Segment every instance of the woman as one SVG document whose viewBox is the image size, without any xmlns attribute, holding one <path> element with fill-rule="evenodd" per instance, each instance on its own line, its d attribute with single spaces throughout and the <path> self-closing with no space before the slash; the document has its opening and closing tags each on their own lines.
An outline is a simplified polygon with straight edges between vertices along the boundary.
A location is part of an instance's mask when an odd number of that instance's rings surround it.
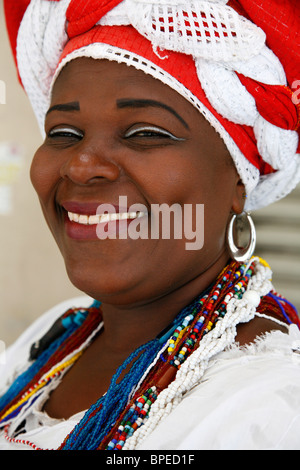
<svg viewBox="0 0 300 470">
<path fill-rule="evenodd" d="M 298 447 L 299 380 L 299 319 L 293 307 L 273 290 L 268 263 L 252 256 L 255 243 L 254 227 L 248 214 L 251 241 L 245 249 L 237 248 L 234 241 L 235 216 L 270 203 L 290 192 L 300 180 L 296 107 L 292 99 L 291 83 L 297 78 L 297 62 L 282 51 L 284 34 L 280 16 L 291 22 L 289 42 L 295 25 L 295 2 L 286 2 L 279 18 L 272 2 L 264 1 L 263 13 L 254 2 L 212 2 L 98 1 L 34 0 L 6 6 L 7 23 L 13 47 L 17 44 L 16 66 L 46 139 L 33 158 L 31 176 L 47 223 L 61 251 L 71 282 L 90 297 L 59 305 L 38 320 L 7 353 L 7 365 L 1 380 L 0 448 L 79 449 L 253 449 Z M 173 209 L 173 224 L 166 236 L 163 224 Z"/>
</svg>

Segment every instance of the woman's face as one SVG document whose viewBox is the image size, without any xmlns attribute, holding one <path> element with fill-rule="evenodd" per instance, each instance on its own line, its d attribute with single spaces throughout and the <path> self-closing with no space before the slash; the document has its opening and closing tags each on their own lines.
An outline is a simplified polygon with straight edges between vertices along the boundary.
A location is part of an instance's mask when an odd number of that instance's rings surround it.
<svg viewBox="0 0 300 470">
<path fill-rule="evenodd" d="M 192 105 L 174 91 L 157 80 L 132 67 L 112 62 L 80 58 L 69 63 L 60 74 L 54 86 L 51 105 L 45 120 L 46 139 L 34 156 L 31 171 L 31 179 L 38 194 L 45 218 L 64 258 L 68 274 L 74 285 L 96 299 L 117 304 L 131 304 L 148 301 L 162 296 L 198 277 L 226 254 L 225 233 L 229 215 L 232 209 L 237 212 L 242 209 L 242 186 L 224 144 L 214 130 Z M 176 207 L 184 210 L 192 207 L 193 227 L 187 213 L 182 236 L 164 237 L 151 236 L 151 228 L 154 223 L 155 207 L 162 207 L 166 208 Z M 109 205 L 115 212 L 124 214 L 124 221 L 87 225 L 88 216 L 96 214 L 98 205 Z M 134 204 L 139 204 L 147 209 L 148 213 L 139 219 L 127 219 L 128 208 Z M 148 229 L 143 236 L 131 237 L 132 228 L 137 234 L 142 225 Z M 185 238 L 184 233 L 190 238 L 191 231 L 197 229 L 197 235 L 193 240 Z M 68 214 L 75 214 L 75 221 L 69 221 Z M 101 236 L 107 229 L 110 237 Z M 163 217 L 171 212 L 162 210 Z M 204 208 L 204 222 L 200 217 Z M 114 236 L 113 228 L 119 233 Z"/>
</svg>

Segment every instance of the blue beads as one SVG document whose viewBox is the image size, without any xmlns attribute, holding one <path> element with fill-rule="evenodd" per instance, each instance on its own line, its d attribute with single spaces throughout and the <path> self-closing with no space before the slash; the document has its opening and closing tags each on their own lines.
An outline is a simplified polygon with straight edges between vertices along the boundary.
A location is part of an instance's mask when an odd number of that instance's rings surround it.
<svg viewBox="0 0 300 470">
<path fill-rule="evenodd" d="M 124 362 L 118 369 L 116 373 L 113 377 L 109 388 L 106 394 L 94 405 L 90 408 L 68 437 L 63 447 L 64 450 L 96 450 L 101 442 L 108 433 L 122 411 L 123 411 L 127 404 L 128 397 L 134 386 L 139 382 L 148 366 L 154 359 L 161 348 L 161 345 L 158 340 L 153 340 L 136 349 Z M 119 383 L 118 381 L 123 371 L 128 365 L 132 366 Z M 135 410 L 129 410 L 129 415 L 126 420 L 135 421 L 134 414 Z"/>
<path fill-rule="evenodd" d="M 67 329 L 73 325 L 81 326 L 85 319 L 86 319 L 88 312 L 87 310 L 79 310 L 75 313 L 71 314 L 62 319 L 62 325 L 63 325 L 65 329 Z"/>
</svg>

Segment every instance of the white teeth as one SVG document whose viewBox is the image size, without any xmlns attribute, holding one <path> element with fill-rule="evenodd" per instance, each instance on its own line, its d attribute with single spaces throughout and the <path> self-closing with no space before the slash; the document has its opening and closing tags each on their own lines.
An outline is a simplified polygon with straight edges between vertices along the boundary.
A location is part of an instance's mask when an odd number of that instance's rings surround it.
<svg viewBox="0 0 300 470">
<path fill-rule="evenodd" d="M 89 223 L 91 225 L 99 223 L 99 217 L 96 215 L 91 215 L 93 216 L 89 216 L 88 224 Z"/>
<path fill-rule="evenodd" d="M 122 220 L 139 218 L 147 214 L 144 212 L 133 212 L 117 213 L 105 214 L 89 215 L 91 216 L 68 212 L 68 217 L 70 221 L 74 221 L 80 224 L 89 225 L 95 225 L 99 223 L 104 223 L 117 220 Z"/>
<path fill-rule="evenodd" d="M 108 221 L 112 220 L 112 218 L 110 214 L 102 214 L 104 215 L 99 215 L 99 222 L 105 223 L 106 222 L 110 222 Z"/>
<path fill-rule="evenodd" d="M 119 214 L 115 213 L 111 213 L 113 214 L 105 214 L 101 216 L 101 222 L 113 221 L 118 219 Z"/>
<path fill-rule="evenodd" d="M 87 219 L 89 219 L 87 215 L 79 215 L 79 220 L 77 221 L 81 224 L 88 224 L 89 222 L 89 220 Z"/>
</svg>

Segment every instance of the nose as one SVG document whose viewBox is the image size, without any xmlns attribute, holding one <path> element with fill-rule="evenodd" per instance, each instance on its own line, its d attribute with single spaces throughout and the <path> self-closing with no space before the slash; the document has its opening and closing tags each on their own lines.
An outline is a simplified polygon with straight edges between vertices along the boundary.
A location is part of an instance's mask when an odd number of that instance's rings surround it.
<svg viewBox="0 0 300 470">
<path fill-rule="evenodd" d="M 60 173 L 62 178 L 71 180 L 74 184 L 85 185 L 92 184 L 101 180 L 114 181 L 118 179 L 120 175 L 120 169 L 117 163 L 111 159 L 108 155 L 105 155 L 105 151 L 82 145 L 72 149 L 70 155 L 66 159 L 60 169 Z"/>
</svg>

